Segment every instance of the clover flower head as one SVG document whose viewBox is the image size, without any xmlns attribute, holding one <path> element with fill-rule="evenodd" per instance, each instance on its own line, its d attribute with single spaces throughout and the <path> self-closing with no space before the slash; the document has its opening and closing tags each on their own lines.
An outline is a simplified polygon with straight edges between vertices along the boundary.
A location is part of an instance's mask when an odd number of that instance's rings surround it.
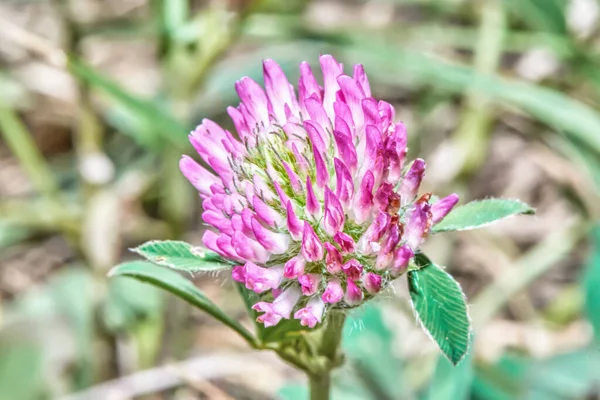
<svg viewBox="0 0 600 400">
<path fill-rule="evenodd" d="M 417 195 L 427 165 L 419 158 L 406 166 L 407 138 L 405 124 L 395 121 L 395 109 L 388 103 L 373 98 L 368 80 L 362 65 L 355 65 L 352 76 L 344 75 L 343 66 L 328 54 L 319 57 L 324 82 L 322 86 L 317 82 L 308 63 L 301 63 L 297 94 L 278 64 L 271 60 L 264 60 L 264 88 L 246 76 L 234 84 L 242 103 L 227 110 L 233 121 L 237 136 L 206 118 L 190 135 L 190 141 L 212 172 L 185 155 L 180 162 L 181 171 L 198 190 L 203 200 L 203 220 L 213 228 L 204 232 L 203 243 L 210 249 L 239 264 L 231 270 L 234 279 L 262 296 L 253 308 L 262 313 L 257 321 L 273 327 L 283 319 L 295 318 L 310 329 L 320 323 L 329 310 L 355 307 L 372 298 L 404 272 L 434 224 L 442 220 L 459 200 L 455 193 L 433 203 L 431 194 Z"/>
</svg>

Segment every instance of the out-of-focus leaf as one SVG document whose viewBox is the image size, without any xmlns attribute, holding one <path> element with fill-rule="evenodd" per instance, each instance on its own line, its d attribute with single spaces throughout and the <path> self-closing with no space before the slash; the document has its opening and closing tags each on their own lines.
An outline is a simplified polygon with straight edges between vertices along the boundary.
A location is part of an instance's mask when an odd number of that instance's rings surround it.
<svg viewBox="0 0 600 400">
<path fill-rule="evenodd" d="M 495 365 L 478 365 L 476 369 L 476 376 L 473 383 L 473 398 L 485 400 L 507 400 L 511 399 L 546 400 L 580 399 L 585 398 L 600 384 L 600 377 L 596 371 L 600 371 L 600 356 L 595 348 L 587 347 L 570 352 L 539 360 L 528 358 L 521 355 L 508 354 L 503 356 Z"/>
<path fill-rule="evenodd" d="M 359 385 L 376 399 L 388 399 L 407 398 L 407 386 L 403 382 L 401 361 L 393 355 L 393 333 L 385 326 L 382 316 L 382 310 L 375 305 L 371 304 L 364 311 L 353 316 L 346 321 L 343 336 L 343 346 L 351 366 L 355 372 L 356 378 L 354 378 L 355 384 L 357 379 L 363 384 Z"/>
<path fill-rule="evenodd" d="M 600 384 L 600 356 L 597 348 L 592 347 L 558 355 L 535 363 L 531 368 L 528 380 L 528 392 L 525 398 L 529 400 L 547 400 L 580 399 L 591 394 L 593 389 L 597 389 Z"/>
<path fill-rule="evenodd" d="M 146 262 L 138 261 L 134 261 L 121 264 L 113 268 L 109 273 L 109 277 L 122 276 L 128 276 L 164 289 L 179 297 L 197 308 L 206 312 L 224 324 L 237 332 L 252 345 L 254 344 L 254 337 L 237 321 L 229 317 L 200 290 L 190 281 L 185 278 L 175 271 Z"/>
<path fill-rule="evenodd" d="M 147 129 L 138 133 L 146 133 L 146 137 L 134 137 L 140 144 L 157 149 L 165 142 L 169 142 L 175 146 L 182 147 L 186 145 L 187 141 L 186 137 L 188 129 L 169 114 L 165 112 L 163 108 L 153 102 L 141 99 L 123 89 L 120 85 L 99 73 L 82 61 L 72 58 L 69 62 L 70 70 L 80 79 L 87 83 L 93 88 L 97 89 L 105 93 L 121 107 L 126 108 L 130 113 L 130 115 L 143 122 Z"/>
<path fill-rule="evenodd" d="M 456 366 L 451 363 L 444 357 L 439 357 L 427 394 L 426 399 L 433 400 L 458 400 L 470 398 L 471 385 L 473 378 L 472 354 L 468 354 L 460 364 Z"/>
<path fill-rule="evenodd" d="M 475 374 L 473 378 L 471 396 L 476 400 L 503 400 L 522 399 L 525 392 L 525 383 L 532 361 L 522 356 L 509 354 L 504 356 L 495 364 L 486 364 L 478 363 L 475 368 Z"/>
<path fill-rule="evenodd" d="M 31 235 L 31 231 L 23 227 L 13 224 L 6 222 L 0 222 L 0 249 L 6 247 L 10 246 L 19 242 L 27 238 Z"/>
<path fill-rule="evenodd" d="M 223 261 L 221 257 L 216 253 L 200 247 L 194 247 L 187 243 L 180 241 L 151 241 L 131 250 L 145 258 L 149 261 L 156 264 L 166 266 L 175 269 L 192 272 L 207 271 L 215 271 L 230 268 L 231 265 Z"/>
<path fill-rule="evenodd" d="M 75 377 L 77 387 L 81 388 L 90 385 L 93 381 L 93 349 L 90 345 L 94 340 L 94 309 L 95 303 L 94 288 L 94 277 L 87 268 L 73 266 L 61 270 L 50 283 L 50 288 L 52 296 L 61 310 L 67 317 L 73 330 L 77 350 L 79 357 L 79 369 Z"/>
<path fill-rule="evenodd" d="M 515 215 L 524 214 L 534 214 L 535 210 L 528 205 L 518 200 L 502 199 L 484 199 L 486 200 L 473 201 L 467 204 L 454 209 L 439 223 L 432 228 L 432 233 L 461 230 L 468 230 L 483 227 L 492 223 Z"/>
<path fill-rule="evenodd" d="M 582 283 L 585 293 L 585 310 L 588 318 L 594 330 L 595 338 L 600 344 L 600 257 L 600 226 L 596 226 L 591 235 L 593 245 L 591 251 L 582 279 Z"/>
<path fill-rule="evenodd" d="M 367 71 L 377 70 L 381 80 L 412 85 L 434 85 L 438 88 L 462 94 L 467 88 L 484 94 L 494 100 L 500 101 L 511 107 L 516 107 L 556 129 L 579 139 L 600 152 L 600 115 L 594 109 L 557 91 L 532 84 L 502 78 L 498 76 L 478 74 L 471 68 L 392 46 L 375 37 L 368 35 L 352 35 L 348 46 L 342 49 L 347 58 L 354 60 L 361 60 Z"/>
<path fill-rule="evenodd" d="M 438 345 L 446 357 L 455 365 L 462 361 L 469 348 L 470 330 L 470 321 L 467 313 L 466 300 L 458 283 L 445 271 L 430 261 L 429 264 L 419 269 L 408 272 L 408 281 L 410 294 L 416 316 Z"/>
<path fill-rule="evenodd" d="M 43 355 L 36 344 L 16 340 L 12 340 L 5 343 L 0 343 L 0 399 L 9 399 L 32 400 L 41 398 L 44 389 L 43 372 Z"/>
<path fill-rule="evenodd" d="M 115 277 L 109 281 L 108 288 L 108 294 L 103 307 L 103 314 L 104 322 L 108 329 L 114 332 L 121 330 L 127 329 L 136 325 L 144 319 L 158 317 L 163 305 L 163 299 L 162 292 L 154 287 L 134 280 L 121 277 Z"/>
</svg>

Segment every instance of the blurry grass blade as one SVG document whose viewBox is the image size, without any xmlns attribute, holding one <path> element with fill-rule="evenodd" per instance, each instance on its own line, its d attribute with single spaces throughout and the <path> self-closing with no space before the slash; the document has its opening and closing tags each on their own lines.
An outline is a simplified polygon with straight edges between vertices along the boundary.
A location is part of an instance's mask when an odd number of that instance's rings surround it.
<svg viewBox="0 0 600 400">
<path fill-rule="evenodd" d="M 54 201 L 49 201 L 45 199 L 36 199 L 28 201 L 16 200 L 8 200 L 0 202 L 0 218 L 3 224 L 7 224 L 20 227 L 51 231 L 60 230 L 73 234 L 78 234 L 80 231 L 79 214 L 78 205 L 67 202 L 63 202 L 63 207 L 59 207 Z"/>
<path fill-rule="evenodd" d="M 184 25 L 188 17 L 189 11 L 189 0 L 155 0 L 154 2 L 157 6 L 159 14 L 161 29 L 165 35 L 172 39 L 177 36 L 177 31 Z"/>
<path fill-rule="evenodd" d="M 102 75 L 81 61 L 71 57 L 69 62 L 69 66 L 72 73 L 92 87 L 105 93 L 113 100 L 121 106 L 128 109 L 138 117 L 149 125 L 153 127 L 153 133 L 154 137 L 141 138 L 146 145 L 151 143 L 154 147 L 163 140 L 170 142 L 175 145 L 181 147 L 185 145 L 187 141 L 186 136 L 188 129 L 174 118 L 158 105 L 151 101 L 141 99 L 125 90 L 115 82 Z"/>
<path fill-rule="evenodd" d="M 443 220 L 432 228 L 433 233 L 462 230 L 470 230 L 486 226 L 494 222 L 513 216 L 521 214 L 531 215 L 535 213 L 535 210 L 525 203 L 518 200 L 502 199 L 486 199 L 471 202 L 453 209 Z"/>
<path fill-rule="evenodd" d="M 600 226 L 596 226 L 592 232 L 591 239 L 593 244 L 587 264 L 582 279 L 582 283 L 585 294 L 585 308 L 587 316 L 593 328 L 596 340 L 600 343 Z"/>
<path fill-rule="evenodd" d="M 121 264 L 115 267 L 109 272 L 109 276 L 128 276 L 164 289 L 184 300 L 195 307 L 208 313 L 216 319 L 237 332 L 253 347 L 256 341 L 251 334 L 238 322 L 229 317 L 210 300 L 190 281 L 186 279 L 178 273 L 170 269 L 157 266 L 147 262 L 135 261 Z"/>
<path fill-rule="evenodd" d="M 439 357 L 425 400 L 466 400 L 470 398 L 471 385 L 473 378 L 472 354 L 468 354 L 459 366 L 455 366 L 444 357 Z"/>
<path fill-rule="evenodd" d="M 42 194 L 48 196 L 53 197 L 58 194 L 58 186 L 50 169 L 36 145 L 31 134 L 23 123 L 19 118 L 14 110 L 9 108 L 3 104 L 2 99 L 0 99 L 0 132 L 6 143 L 14 155 L 28 174 L 34 187 Z"/>
<path fill-rule="evenodd" d="M 391 46 L 369 35 L 350 36 L 351 44 L 345 47 L 344 52 L 349 59 L 362 60 L 367 70 L 379 71 L 380 79 L 390 82 L 397 82 L 401 79 L 403 83 L 434 85 L 439 88 L 462 94 L 468 87 L 512 107 L 516 107 L 556 129 L 579 138 L 600 153 L 600 115 L 592 108 L 557 91 L 528 83 L 505 79 L 495 75 L 486 75 L 478 74 L 471 68 Z"/>
<path fill-rule="evenodd" d="M 546 272 L 560 260 L 568 254 L 587 232 L 590 226 L 585 222 L 576 221 L 563 230 L 552 233 L 541 242 L 527 252 L 519 259 L 515 263 L 514 267 L 504 272 L 491 284 L 484 289 L 472 302 L 471 313 L 476 328 L 483 326 L 500 311 L 505 304 L 516 294 L 523 290 L 542 274 Z"/>
<path fill-rule="evenodd" d="M 458 143 L 457 149 L 463 159 L 463 172 L 469 173 L 478 169 L 485 161 L 487 157 L 490 130 L 493 119 L 493 114 L 489 99 L 484 95 L 478 92 L 467 91 L 465 105 L 461 113 L 459 125 L 455 133 L 455 139 Z M 474 68 L 481 74 L 493 74 L 498 67 L 503 51 L 503 47 L 506 30 L 506 17 L 502 0 L 488 0 L 480 4 L 481 20 L 479 24 L 478 38 L 475 53 Z"/>
<path fill-rule="evenodd" d="M 503 0 L 507 5 L 515 11 L 515 15 L 524 20 L 529 26 L 553 33 L 563 34 L 567 34 L 565 15 L 567 0 Z"/>
<path fill-rule="evenodd" d="M 458 283 L 440 267 L 429 261 L 429 264 L 419 269 L 408 272 L 408 282 L 410 294 L 415 313 L 418 319 L 440 348 L 445 356 L 455 365 L 461 362 L 469 350 L 470 330 L 470 321 L 467 312 L 466 300 Z"/>
<path fill-rule="evenodd" d="M 151 241 L 131 250 L 144 257 L 150 262 L 176 269 L 193 272 L 206 271 L 216 271 L 229 268 L 232 266 L 223 261 L 219 255 L 209 250 L 199 247 L 194 247 L 187 243 L 180 241 Z"/>
</svg>

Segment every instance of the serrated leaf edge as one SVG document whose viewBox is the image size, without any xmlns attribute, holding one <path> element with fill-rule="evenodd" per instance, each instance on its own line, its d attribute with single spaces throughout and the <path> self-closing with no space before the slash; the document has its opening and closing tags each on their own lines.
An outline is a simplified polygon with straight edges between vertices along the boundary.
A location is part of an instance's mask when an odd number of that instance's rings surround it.
<svg viewBox="0 0 600 400">
<path fill-rule="evenodd" d="M 194 246 L 184 241 L 174 240 L 167 240 L 163 241 L 159 240 L 150 240 L 134 248 L 130 248 L 127 250 L 139 255 L 148 261 L 156 265 L 165 266 L 178 271 L 185 271 L 181 268 L 178 268 L 175 264 L 162 260 L 150 259 L 140 247 L 153 245 L 166 242 L 183 245 L 190 251 L 190 253 L 198 257 L 203 260 L 205 260 L 208 249 L 205 249 L 200 246 Z M 218 264 L 223 264 L 223 268 L 218 268 L 211 271 L 206 271 L 200 270 L 194 271 L 190 270 L 185 272 L 193 273 L 196 272 L 217 272 L 226 269 L 229 263 L 224 260 L 219 260 Z"/>
<path fill-rule="evenodd" d="M 447 272 L 445 267 L 435 264 L 431 264 L 434 265 L 447 275 L 456 283 L 460 290 L 466 308 L 467 314 L 466 312 L 468 323 L 468 333 L 469 337 L 467 343 L 467 347 L 464 353 L 455 364 L 441 348 L 438 343 L 427 328 L 424 325 L 411 297 L 410 298 L 410 304 L 417 321 L 421 328 L 433 343 L 438 347 L 445 358 L 456 367 L 464 360 L 471 350 L 472 346 L 472 321 L 470 316 L 468 300 L 459 282 L 455 280 L 453 276 Z M 417 272 L 421 268 L 412 271 Z M 408 272 L 407 275 L 406 273 L 408 283 Z"/>
<path fill-rule="evenodd" d="M 478 203 L 487 200 L 507 200 L 516 202 L 521 204 L 527 207 L 527 210 L 517 213 L 508 215 L 504 217 L 485 223 L 476 225 L 466 226 L 459 229 L 436 230 L 436 226 L 442 223 L 445 220 L 443 219 L 431 228 L 431 234 L 435 234 L 439 233 L 461 231 L 467 231 L 487 227 L 500 221 L 506 220 L 520 215 L 534 215 L 537 213 L 536 209 L 532 207 L 528 204 L 518 199 L 503 198 L 499 198 L 489 197 L 491 198 L 477 199 L 461 205 L 456 209 L 466 206 L 473 203 Z M 451 214 L 450 212 L 447 216 Z"/>
</svg>

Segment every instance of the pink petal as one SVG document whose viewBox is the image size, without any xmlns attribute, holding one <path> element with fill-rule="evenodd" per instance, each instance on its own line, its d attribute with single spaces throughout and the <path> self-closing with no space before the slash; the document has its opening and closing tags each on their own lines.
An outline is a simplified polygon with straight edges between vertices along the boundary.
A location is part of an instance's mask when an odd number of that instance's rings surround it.
<svg viewBox="0 0 600 400">
<path fill-rule="evenodd" d="M 309 223 L 305 221 L 304 225 L 302 241 L 302 254 L 307 261 L 319 261 L 324 257 L 323 250 L 323 246 L 321 242 L 315 233 L 312 227 Z"/>
<path fill-rule="evenodd" d="M 344 264 L 342 265 L 342 269 L 345 274 L 347 275 L 350 280 L 358 280 L 361 278 L 363 270 L 363 266 L 355 259 L 351 259 Z"/>
<path fill-rule="evenodd" d="M 255 217 L 252 221 L 252 229 L 256 239 L 266 250 L 274 254 L 282 254 L 289 250 L 289 244 L 290 240 L 288 235 L 284 234 L 278 233 L 273 232 L 261 225 L 259 221 Z"/>
<path fill-rule="evenodd" d="M 336 98 L 336 93 L 340 88 L 337 78 L 343 74 L 343 66 L 336 61 L 331 55 L 322 55 L 320 58 L 320 63 L 323 74 L 324 88 L 323 105 L 330 119 L 333 120 L 334 116 L 333 104 Z"/>
<path fill-rule="evenodd" d="M 457 204 L 459 200 L 459 196 L 454 193 L 440 200 L 431 206 L 432 223 L 434 224 L 440 222 L 453 208 Z"/>
<path fill-rule="evenodd" d="M 274 111 L 277 121 L 281 124 L 287 121 L 286 112 L 286 105 L 290 111 L 295 115 L 298 106 L 294 91 L 281 68 L 276 62 L 270 59 L 263 60 L 264 79 L 266 92 Z"/>
<path fill-rule="evenodd" d="M 183 174 L 200 193 L 207 196 L 212 194 L 210 188 L 212 184 L 222 185 L 219 179 L 191 158 L 184 155 L 180 161 L 180 169 Z"/>
<path fill-rule="evenodd" d="M 343 232 L 337 232 L 334 237 L 335 242 L 340 246 L 342 253 L 342 254 L 346 254 L 353 253 L 355 249 L 355 243 L 352 237 L 347 234 Z"/>
<path fill-rule="evenodd" d="M 340 202 L 335 194 L 326 186 L 325 191 L 324 215 L 323 224 L 327 233 L 332 236 L 342 230 L 344 226 L 344 211 Z"/>
<path fill-rule="evenodd" d="M 395 252 L 394 256 L 394 260 L 391 271 L 393 276 L 398 276 L 406 270 L 410 260 L 414 255 L 414 253 L 409 246 L 405 245 L 398 248 Z"/>
<path fill-rule="evenodd" d="M 401 185 L 398 192 L 401 198 L 402 205 L 405 205 L 412 201 L 416 197 L 418 189 L 420 185 L 424 175 L 426 166 L 424 160 L 420 159 L 415 159 L 410 168 L 403 178 Z"/>
<path fill-rule="evenodd" d="M 324 160 L 323 155 L 316 146 L 313 146 L 313 155 L 315 160 L 316 178 L 317 187 L 322 188 L 326 187 L 329 183 L 330 178 L 327 166 Z"/>
<path fill-rule="evenodd" d="M 321 212 L 320 203 L 317 199 L 312 186 L 311 180 L 309 176 L 307 176 L 306 185 L 306 209 L 307 213 L 317 219 Z"/>
<path fill-rule="evenodd" d="M 292 279 L 296 278 L 304 273 L 304 269 L 306 264 L 306 262 L 302 256 L 299 255 L 294 257 L 287 261 L 284 267 L 284 277 L 288 279 Z"/>
<path fill-rule="evenodd" d="M 298 277 L 298 282 L 300 283 L 302 292 L 304 296 L 310 296 L 314 294 L 318 291 L 321 280 L 321 275 L 312 273 L 314 274 L 303 274 Z"/>
<path fill-rule="evenodd" d="M 371 97 L 371 92 L 370 85 L 362 64 L 355 64 L 354 67 L 353 76 L 354 80 L 358 83 L 363 92 L 366 97 Z"/>
<path fill-rule="evenodd" d="M 331 279 L 327 284 L 326 288 L 321 298 L 326 303 L 334 304 L 339 302 L 344 296 L 344 292 L 339 279 Z"/>
<path fill-rule="evenodd" d="M 382 277 L 379 275 L 373 273 L 369 273 L 367 274 L 366 274 L 362 281 L 364 288 L 371 294 L 375 294 L 379 292 L 382 288 Z"/>
<path fill-rule="evenodd" d="M 240 98 L 248 111 L 257 123 L 262 123 L 263 126 L 267 127 L 270 125 L 269 114 L 269 109 L 270 107 L 268 99 L 263 89 L 254 81 L 248 77 L 244 77 L 235 83 L 235 88 Z"/>
<path fill-rule="evenodd" d="M 306 307 L 299 310 L 294 314 L 294 319 L 299 319 L 302 326 L 313 328 L 319 323 L 320 323 L 324 312 L 324 304 L 320 298 L 316 297 L 309 301 Z"/>
<path fill-rule="evenodd" d="M 261 199 L 256 196 L 252 196 L 252 204 L 255 212 L 259 219 L 268 225 L 272 227 L 281 226 L 283 221 L 282 216 L 272 208 L 264 203 Z"/>
<path fill-rule="evenodd" d="M 330 243 L 326 242 L 324 246 L 327 252 L 325 260 L 326 266 L 327 271 L 331 274 L 336 274 L 342 271 L 342 265 L 343 261 L 341 253 L 337 249 L 337 248 Z"/>
<path fill-rule="evenodd" d="M 348 280 L 347 283 L 346 293 L 344 298 L 345 302 L 349 305 L 356 305 L 362 302 L 364 295 L 362 291 L 352 280 Z"/>
<path fill-rule="evenodd" d="M 360 224 L 367 220 L 371 213 L 373 202 L 373 196 L 372 192 L 374 184 L 374 176 L 371 171 L 367 171 L 362 179 L 359 190 L 354 200 L 353 209 L 356 222 Z"/>
<path fill-rule="evenodd" d="M 338 158 L 334 158 L 334 163 L 336 178 L 336 195 L 344 206 L 347 206 L 354 194 L 354 185 L 351 174 L 345 164 Z"/>
</svg>

